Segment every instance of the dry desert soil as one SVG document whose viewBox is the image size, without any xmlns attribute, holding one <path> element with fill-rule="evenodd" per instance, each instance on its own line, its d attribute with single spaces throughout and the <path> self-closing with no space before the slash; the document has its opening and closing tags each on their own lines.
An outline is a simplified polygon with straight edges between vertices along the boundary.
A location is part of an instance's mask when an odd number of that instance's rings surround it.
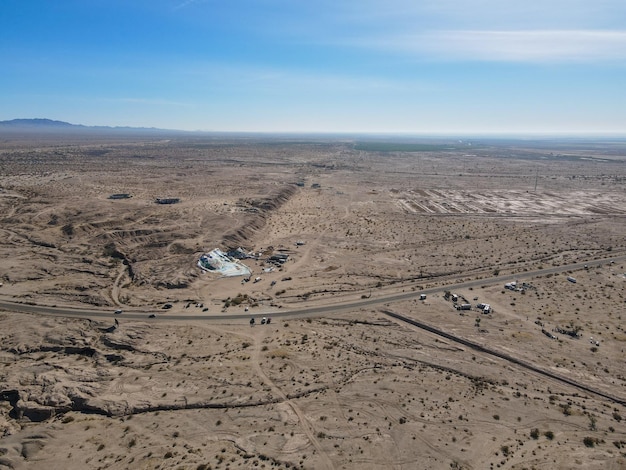
<svg viewBox="0 0 626 470">
<path fill-rule="evenodd" d="M 626 469 L 626 218 L 626 140 L 393 140 L 348 138 L 190 135 L 44 135 L 0 134 L 0 469 L 297 469 Z M 241 261 L 253 270 L 250 281 L 200 270 L 199 256 L 213 249 L 241 249 L 253 257 Z M 285 263 L 269 263 L 271 255 L 288 255 Z M 490 304 L 491 313 L 481 313 L 477 303 Z M 155 203 L 173 197 L 175 204 Z M 469 311 L 454 308 L 467 302 Z"/>
</svg>

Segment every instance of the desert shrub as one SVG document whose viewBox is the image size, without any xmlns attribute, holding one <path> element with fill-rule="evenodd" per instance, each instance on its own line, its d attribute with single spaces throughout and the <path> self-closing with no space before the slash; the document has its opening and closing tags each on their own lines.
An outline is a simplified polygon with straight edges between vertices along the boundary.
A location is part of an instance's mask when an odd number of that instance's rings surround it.
<svg viewBox="0 0 626 470">
<path fill-rule="evenodd" d="M 531 430 L 530 435 L 531 438 L 536 440 L 537 439 L 539 438 L 539 430 L 536 428 L 535 428 Z"/>
<path fill-rule="evenodd" d="M 595 446 L 596 442 L 597 441 L 593 438 L 588 436 L 583 439 L 583 441 L 584 445 L 589 448 L 593 448 Z"/>
</svg>

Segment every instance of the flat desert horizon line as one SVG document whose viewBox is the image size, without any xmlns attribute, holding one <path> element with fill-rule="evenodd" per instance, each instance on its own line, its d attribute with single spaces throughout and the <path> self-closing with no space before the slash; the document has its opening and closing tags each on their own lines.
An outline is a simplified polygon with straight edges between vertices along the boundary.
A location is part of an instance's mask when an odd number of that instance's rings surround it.
<svg viewBox="0 0 626 470">
<path fill-rule="evenodd" d="M 544 131 L 530 130 L 439 130 L 423 131 L 393 130 L 266 130 L 244 129 L 186 129 L 169 127 L 98 124 L 89 124 L 75 123 L 63 120 L 37 117 L 39 118 L 16 118 L 0 120 L 0 132 L 7 131 L 29 131 L 34 132 L 38 130 L 43 132 L 72 130 L 79 131 L 136 131 L 160 133 L 180 133 L 185 135 L 196 134 L 210 134 L 236 136 L 297 136 L 317 137 L 360 138 L 426 139 L 431 138 L 468 139 L 472 138 L 503 139 L 604 139 L 609 138 L 626 139 L 626 132 L 614 130 L 599 131 L 595 130 L 548 130 Z"/>
</svg>

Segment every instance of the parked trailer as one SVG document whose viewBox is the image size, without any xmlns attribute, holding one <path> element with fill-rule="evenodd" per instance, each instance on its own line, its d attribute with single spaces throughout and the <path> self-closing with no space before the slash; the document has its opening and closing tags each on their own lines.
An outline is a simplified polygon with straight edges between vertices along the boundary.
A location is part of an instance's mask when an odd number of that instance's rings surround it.
<svg viewBox="0 0 626 470">
<path fill-rule="evenodd" d="M 471 304 L 459 304 L 461 305 L 457 305 L 457 310 L 471 310 Z"/>
</svg>

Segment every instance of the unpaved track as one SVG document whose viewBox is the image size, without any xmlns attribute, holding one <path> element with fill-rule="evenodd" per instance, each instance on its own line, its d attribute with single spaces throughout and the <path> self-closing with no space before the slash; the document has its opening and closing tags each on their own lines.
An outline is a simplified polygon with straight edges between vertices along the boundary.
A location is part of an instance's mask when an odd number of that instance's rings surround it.
<svg viewBox="0 0 626 470">
<path fill-rule="evenodd" d="M 251 359 L 253 366 L 256 371 L 258 376 L 262 379 L 263 383 L 271 388 L 274 394 L 280 398 L 278 401 L 287 404 L 297 416 L 303 431 L 307 436 L 312 445 L 314 446 L 323 463 L 324 468 L 332 470 L 335 468 L 332 461 L 319 442 L 314 433 L 314 430 L 306 416 L 293 400 L 288 397 L 264 371 L 261 365 L 262 347 L 263 341 L 268 331 L 273 331 L 266 325 L 257 325 L 252 327 L 256 329 L 255 334 L 248 334 L 244 333 L 240 330 L 236 331 L 226 330 L 231 333 L 251 339 L 254 343 L 254 348 L 251 355 Z"/>
<path fill-rule="evenodd" d="M 482 353 L 494 356 L 536 373 L 550 378 L 567 385 L 572 386 L 584 391 L 601 397 L 616 403 L 626 406 L 626 399 L 614 396 L 563 376 L 541 368 L 507 354 L 494 350 L 460 337 L 446 332 L 432 326 L 389 310 L 381 310 L 381 312 L 395 319 L 412 325 L 450 340 L 461 344 Z"/>
</svg>

